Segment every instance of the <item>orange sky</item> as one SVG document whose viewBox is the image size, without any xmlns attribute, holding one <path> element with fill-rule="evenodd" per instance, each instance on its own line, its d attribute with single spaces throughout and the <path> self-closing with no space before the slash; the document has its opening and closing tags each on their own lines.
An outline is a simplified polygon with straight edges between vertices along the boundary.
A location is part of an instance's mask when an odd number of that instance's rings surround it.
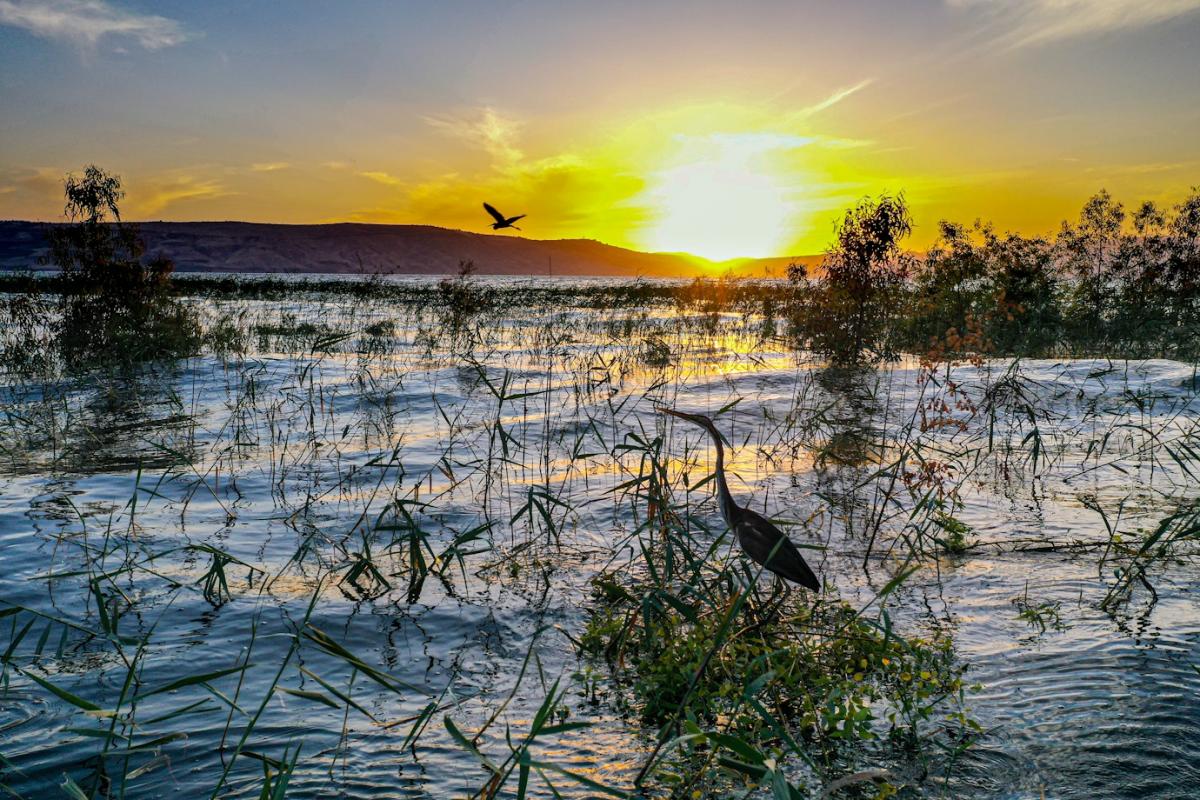
<svg viewBox="0 0 1200 800">
<path fill-rule="evenodd" d="M 0 0 L 0 218 L 54 219 L 61 212 L 61 176 L 92 161 L 123 176 L 128 190 L 126 216 L 141 219 L 236 219 L 283 222 L 356 221 L 422 223 L 485 231 L 484 199 L 510 214 L 527 213 L 523 234 L 537 238 L 585 237 L 644 250 L 687 251 L 714 259 L 814 253 L 826 247 L 840 211 L 867 193 L 905 191 L 917 220 L 912 247 L 927 247 L 941 218 L 994 220 L 999 227 L 1047 233 L 1101 187 L 1130 204 L 1146 199 L 1172 204 L 1200 179 L 1200 81 L 1200 0 L 949 0 L 945 2 L 822 4 L 788 2 L 619 4 L 560 2 L 346 5 L 301 2 L 278 8 L 168 2 L 147 6 L 108 0 Z"/>
</svg>

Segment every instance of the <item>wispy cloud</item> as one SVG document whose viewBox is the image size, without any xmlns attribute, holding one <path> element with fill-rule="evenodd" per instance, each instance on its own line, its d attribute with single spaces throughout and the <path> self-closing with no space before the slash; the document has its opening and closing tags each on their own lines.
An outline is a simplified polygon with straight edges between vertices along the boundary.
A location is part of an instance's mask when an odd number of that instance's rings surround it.
<svg viewBox="0 0 1200 800">
<path fill-rule="evenodd" d="M 144 218 L 160 213 L 169 207 L 180 202 L 214 199 L 235 194 L 215 179 L 201 179 L 184 173 L 171 176 L 150 179 L 139 183 L 136 193 L 131 191 L 130 200 L 137 216 Z"/>
<path fill-rule="evenodd" d="M 517 144 L 521 126 L 519 122 L 488 107 L 480 110 L 477 114 L 465 117 L 428 116 L 424 118 L 429 125 L 486 151 L 492 158 L 495 167 L 504 169 L 523 161 L 524 154 Z"/>
<path fill-rule="evenodd" d="M 838 89 L 821 101 L 798 112 L 805 116 L 810 116 L 821 112 L 839 103 L 874 83 L 875 78 L 868 78 L 848 87 Z"/>
<path fill-rule="evenodd" d="M 1194 169 L 1197 161 L 1185 161 L 1183 162 L 1156 162 L 1087 167 L 1084 172 L 1090 174 L 1099 173 L 1105 175 L 1141 175 L 1181 171 Z"/>
<path fill-rule="evenodd" d="M 24 168 L 15 170 L 9 186 L 25 197 L 35 202 L 50 199 L 55 203 L 60 211 L 62 206 L 61 202 L 63 187 L 63 182 L 66 172 L 56 167 L 38 166 L 39 167 Z"/>
<path fill-rule="evenodd" d="M 190 37 L 177 21 L 157 15 L 136 13 L 115 6 L 105 0 L 0 0 L 0 24 L 21 28 L 43 38 L 65 41 L 78 46 L 95 47 L 102 38 L 111 37 L 133 40 L 145 49 L 154 50 L 179 44 Z"/>
<path fill-rule="evenodd" d="M 262 163 L 253 163 L 250 168 L 252 172 L 256 172 L 260 173 L 267 172 L 273 172 L 286 169 L 290 167 L 289 162 L 266 162 Z"/>
<path fill-rule="evenodd" d="M 359 171 L 354 174 L 387 186 L 397 187 L 402 185 L 403 183 L 400 179 L 384 171 Z"/>
<path fill-rule="evenodd" d="M 1000 32 L 997 39 L 1003 45 L 1014 48 L 1065 39 L 1145 27 L 1165 22 L 1200 10 L 1200 0 L 946 0 L 949 6 L 984 15 L 987 23 L 995 26 Z"/>
</svg>

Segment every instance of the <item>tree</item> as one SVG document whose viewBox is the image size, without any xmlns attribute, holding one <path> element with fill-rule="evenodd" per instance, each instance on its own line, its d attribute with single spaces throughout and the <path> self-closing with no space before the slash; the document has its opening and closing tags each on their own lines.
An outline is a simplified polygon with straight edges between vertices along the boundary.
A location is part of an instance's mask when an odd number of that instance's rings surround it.
<svg viewBox="0 0 1200 800">
<path fill-rule="evenodd" d="M 131 361 L 186 354 L 196 350 L 200 332 L 193 316 L 169 295 L 169 279 L 174 267 L 170 260 L 159 256 L 144 262 L 145 246 L 136 227 L 122 222 L 118 205 L 125 196 L 120 178 L 90 164 L 81 176 L 69 175 L 64 182 L 66 224 L 51 229 L 47 235 L 50 246 L 48 262 L 60 269 L 61 305 L 56 337 L 69 363 L 79 366 L 96 359 Z"/>
<path fill-rule="evenodd" d="M 943 220 L 939 224 L 939 236 L 927 253 L 924 261 L 917 266 L 912 284 L 913 303 L 907 323 L 910 333 L 909 340 L 917 344 L 928 342 L 932 345 L 952 332 L 963 332 L 974 322 L 984 298 L 987 268 L 986 251 L 975 244 L 975 239 L 991 233 L 979 221 L 971 228 L 961 224 Z"/>
<path fill-rule="evenodd" d="M 894 323 L 899 317 L 904 282 L 914 260 L 900 249 L 900 243 L 912 230 L 911 214 L 902 195 L 881 195 L 877 201 L 867 198 L 848 210 L 837 231 L 835 243 L 822 262 L 823 273 L 807 295 L 801 298 L 800 318 L 797 327 L 808 338 L 810 347 L 839 365 L 894 357 L 896 352 L 892 336 Z M 793 283 L 801 278 L 798 272 L 792 275 Z"/>
<path fill-rule="evenodd" d="M 1169 226 L 1172 244 L 1168 269 L 1170 283 L 1180 315 L 1190 320 L 1194 318 L 1195 306 L 1200 297 L 1200 187 L 1193 187 L 1190 194 L 1175 209 L 1175 214 Z"/>
<path fill-rule="evenodd" d="M 1101 341 L 1105 331 L 1105 323 L 1112 314 L 1114 302 L 1111 266 L 1122 245 L 1121 232 L 1126 215 L 1122 204 L 1114 200 L 1108 192 L 1103 189 L 1086 201 L 1076 225 L 1063 223 L 1058 239 L 1063 267 L 1075 280 L 1069 317 L 1074 327 L 1075 339 Z"/>
</svg>

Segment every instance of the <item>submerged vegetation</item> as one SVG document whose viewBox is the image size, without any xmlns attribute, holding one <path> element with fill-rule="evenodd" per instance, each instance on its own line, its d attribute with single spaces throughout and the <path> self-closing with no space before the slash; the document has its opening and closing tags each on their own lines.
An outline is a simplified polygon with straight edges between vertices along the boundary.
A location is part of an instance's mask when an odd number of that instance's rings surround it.
<svg viewBox="0 0 1200 800">
<path fill-rule="evenodd" d="M 0 427 L 0 548 L 0 793 L 18 797 L 285 797 L 289 794 L 850 798 L 1027 795 L 1101 797 L 1112 788 L 1104 728 L 1127 726 L 1125 708 L 1086 706 L 1090 675 L 1128 684 L 1145 729 L 1123 752 L 1154 752 L 1158 725 L 1173 726 L 1186 754 L 1197 755 L 1194 592 L 1200 529 L 1200 412 L 1192 315 L 1200 207 L 1195 195 L 1167 215 L 1143 206 L 1125 227 L 1120 206 L 1101 195 L 1052 242 L 944 224 L 939 244 L 919 260 L 902 249 L 911 224 L 901 197 L 867 201 L 848 213 L 824 270 L 783 282 L 502 282 L 461 275 L 436 283 L 175 277 L 144 257 L 116 214 L 119 185 L 89 172 L 56 277 L 8 279 Z M 708 440 L 652 412 L 658 404 L 709 411 L 729 438 L 733 491 L 786 529 L 824 580 L 821 592 L 784 591 L 742 557 L 715 515 Z M 1150 760 L 1136 765 L 1141 796 L 1171 797 L 1199 782 L 1186 766 Z M 118 370 L 89 370 L 113 351 L 134 355 Z"/>
</svg>

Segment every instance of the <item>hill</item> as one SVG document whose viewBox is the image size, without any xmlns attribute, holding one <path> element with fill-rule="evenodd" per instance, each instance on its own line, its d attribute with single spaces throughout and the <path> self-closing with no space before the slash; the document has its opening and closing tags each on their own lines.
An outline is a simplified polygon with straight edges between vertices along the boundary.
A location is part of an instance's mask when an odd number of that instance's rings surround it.
<svg viewBox="0 0 1200 800">
<path fill-rule="evenodd" d="M 473 261 L 479 274 L 672 277 L 711 276 L 729 272 L 741 276 L 784 275 L 789 261 L 799 260 L 809 264 L 819 261 L 819 257 L 740 259 L 717 263 L 682 253 L 645 253 L 586 239 L 534 240 L 516 236 L 484 234 L 429 226 L 347 223 L 304 225 L 233 222 L 139 222 L 149 253 L 171 257 L 178 270 L 197 272 L 400 274 L 454 274 L 462 261 Z M 32 268 L 47 249 L 43 233 L 51 224 L 18 221 L 0 222 L 0 269 Z"/>
</svg>

